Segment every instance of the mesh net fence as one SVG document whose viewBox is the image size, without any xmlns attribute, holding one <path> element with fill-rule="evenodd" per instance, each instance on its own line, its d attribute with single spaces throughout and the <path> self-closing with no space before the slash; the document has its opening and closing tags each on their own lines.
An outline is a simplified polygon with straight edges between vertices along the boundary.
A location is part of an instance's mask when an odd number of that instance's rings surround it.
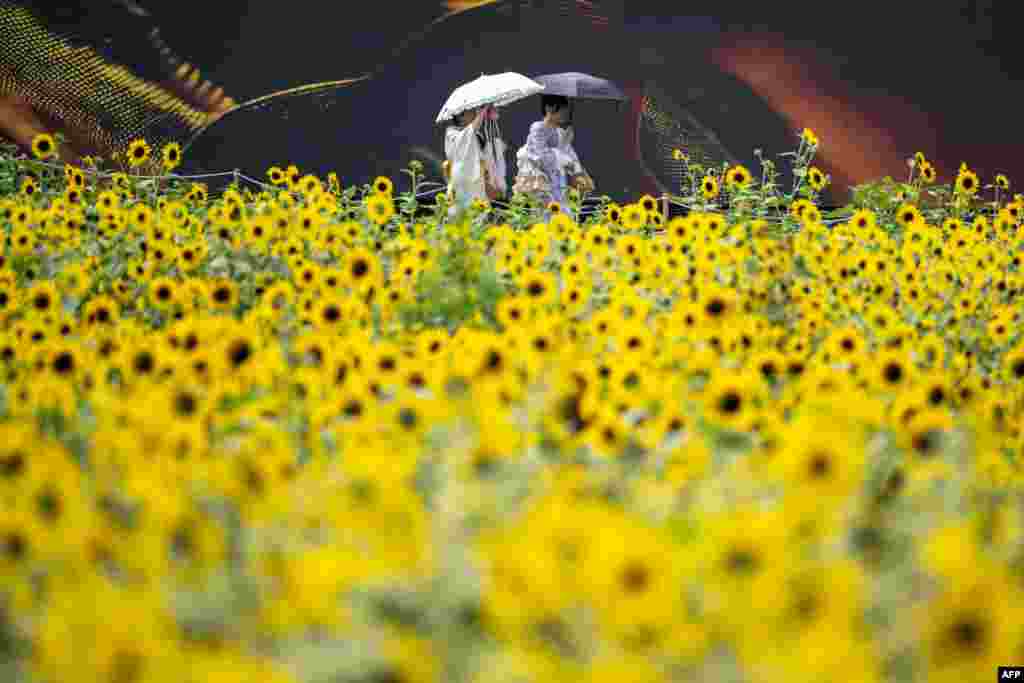
<svg viewBox="0 0 1024 683">
<path fill-rule="evenodd" d="M 145 35 L 148 44 L 137 48 L 129 38 L 109 42 L 77 23 L 58 21 L 37 3 L 0 1 L 0 97 L 17 99 L 28 103 L 45 122 L 60 130 L 79 147 L 105 153 L 123 150 L 131 140 L 143 137 L 156 144 L 183 139 L 201 128 L 209 116 L 164 85 L 161 81 L 179 78 L 181 64 L 158 43 L 158 32 L 148 31 Z"/>
</svg>

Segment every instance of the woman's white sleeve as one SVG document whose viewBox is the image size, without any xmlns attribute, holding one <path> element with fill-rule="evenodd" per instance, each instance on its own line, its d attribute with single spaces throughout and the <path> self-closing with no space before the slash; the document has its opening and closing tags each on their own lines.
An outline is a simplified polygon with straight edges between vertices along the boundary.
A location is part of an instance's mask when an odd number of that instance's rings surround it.
<svg viewBox="0 0 1024 683">
<path fill-rule="evenodd" d="M 462 199 L 467 201 L 480 195 L 483 181 L 480 164 L 480 152 L 474 127 L 468 126 L 461 129 L 450 129 L 446 137 L 446 156 L 451 162 L 451 185 L 457 200 Z"/>
</svg>

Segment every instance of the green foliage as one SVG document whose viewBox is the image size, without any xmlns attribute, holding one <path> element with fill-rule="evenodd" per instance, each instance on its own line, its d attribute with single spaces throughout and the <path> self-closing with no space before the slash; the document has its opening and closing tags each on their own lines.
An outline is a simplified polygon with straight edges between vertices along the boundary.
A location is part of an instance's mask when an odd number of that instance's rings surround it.
<svg viewBox="0 0 1024 683">
<path fill-rule="evenodd" d="M 495 311 L 498 301 L 505 292 L 505 286 L 494 266 L 493 258 L 482 253 L 479 248 L 463 238 L 457 237 L 445 245 L 434 267 L 421 274 L 417 283 L 414 303 L 403 308 L 400 313 L 404 325 L 443 325 L 454 328 L 474 319 L 494 325 L 496 321 Z"/>
</svg>

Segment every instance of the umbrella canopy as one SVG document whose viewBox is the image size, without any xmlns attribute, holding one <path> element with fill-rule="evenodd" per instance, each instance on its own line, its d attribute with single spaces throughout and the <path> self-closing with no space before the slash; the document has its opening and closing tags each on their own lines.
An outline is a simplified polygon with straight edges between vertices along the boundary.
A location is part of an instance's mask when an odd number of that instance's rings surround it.
<svg viewBox="0 0 1024 683">
<path fill-rule="evenodd" d="M 559 95 L 579 99 L 597 99 L 627 101 L 628 97 L 620 88 L 610 81 L 583 73 L 575 72 L 562 73 L 537 76 L 533 79 L 544 86 L 544 94 Z"/>
<path fill-rule="evenodd" d="M 441 123 L 461 113 L 485 105 L 503 106 L 539 93 L 545 89 L 543 85 L 520 74 L 512 72 L 499 73 L 501 74 L 482 75 L 478 78 L 457 88 L 448 98 L 437 117 L 436 122 Z"/>
</svg>

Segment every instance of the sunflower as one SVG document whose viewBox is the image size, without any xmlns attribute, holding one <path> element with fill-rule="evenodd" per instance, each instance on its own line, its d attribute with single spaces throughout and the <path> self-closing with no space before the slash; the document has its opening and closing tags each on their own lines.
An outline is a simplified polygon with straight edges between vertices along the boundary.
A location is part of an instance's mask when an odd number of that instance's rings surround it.
<svg viewBox="0 0 1024 683">
<path fill-rule="evenodd" d="M 735 165 L 726 171 L 726 186 L 730 189 L 739 189 L 747 187 L 753 179 L 750 172 L 744 165 Z"/>
<path fill-rule="evenodd" d="M 613 223 L 619 223 L 622 217 L 622 209 L 617 203 L 610 203 L 605 209 L 605 217 L 608 222 Z"/>
<path fill-rule="evenodd" d="M 281 186 L 285 184 L 287 180 L 286 175 L 284 170 L 277 166 L 272 166 L 267 171 L 267 176 L 271 183 L 276 186 Z"/>
<path fill-rule="evenodd" d="M 874 358 L 875 369 L 874 367 L 875 379 L 878 387 L 884 389 L 899 389 L 909 384 L 913 369 L 905 355 L 894 351 L 887 351 Z"/>
<path fill-rule="evenodd" d="M 251 360 L 255 355 L 258 349 L 256 340 L 250 332 L 243 330 L 238 330 L 225 341 L 223 349 L 224 358 L 232 370 L 237 370 Z"/>
<path fill-rule="evenodd" d="M 206 184 L 197 183 L 193 183 L 186 195 L 186 200 L 199 203 L 205 202 L 208 198 L 208 192 Z"/>
<path fill-rule="evenodd" d="M 646 225 L 648 218 L 648 213 L 640 204 L 632 203 L 623 208 L 621 219 L 622 226 L 627 230 L 632 231 L 636 231 L 640 230 Z"/>
<path fill-rule="evenodd" d="M 1009 179 L 1006 175 L 1002 174 L 997 174 L 995 177 L 995 184 L 997 188 L 1004 191 L 1008 191 L 1010 187 Z"/>
<path fill-rule="evenodd" d="M 229 310 L 238 304 L 239 297 L 239 293 L 236 285 L 233 281 L 226 278 L 218 278 L 213 282 L 210 292 L 210 301 L 215 309 L 224 310 Z"/>
<path fill-rule="evenodd" d="M 708 419 L 722 427 L 744 429 L 747 421 L 754 409 L 755 397 L 754 387 L 747 377 L 737 374 L 714 378 L 710 386 L 704 390 L 704 416 Z"/>
<path fill-rule="evenodd" d="M 61 300 L 60 293 L 55 283 L 48 281 L 44 281 L 34 284 L 29 290 L 25 300 L 32 312 L 39 315 L 43 315 L 54 311 L 60 306 Z"/>
<path fill-rule="evenodd" d="M 711 200 L 717 197 L 719 193 L 719 187 L 717 179 L 713 176 L 708 175 L 704 177 L 701 183 L 701 191 L 705 200 Z"/>
<path fill-rule="evenodd" d="M 921 178 L 925 183 L 930 184 L 936 180 L 936 171 L 933 165 L 929 161 L 924 161 L 919 166 L 919 174 Z"/>
<path fill-rule="evenodd" d="M 176 283 L 171 278 L 165 277 L 157 277 L 152 280 L 148 286 L 150 297 L 154 306 L 160 309 L 167 309 L 172 305 L 175 299 L 176 287 Z"/>
<path fill-rule="evenodd" d="M 345 309 L 341 299 L 335 296 L 321 297 L 317 302 L 314 314 L 314 320 L 322 327 L 332 327 L 341 324 L 345 319 Z"/>
<path fill-rule="evenodd" d="M 819 140 L 814 131 L 809 128 L 804 128 L 801 135 L 801 139 L 807 143 L 810 146 L 815 148 L 819 146 Z"/>
<path fill-rule="evenodd" d="M 876 226 L 876 218 L 874 213 L 869 209 L 860 209 L 854 213 L 849 222 L 857 231 L 863 234 L 872 231 Z"/>
<path fill-rule="evenodd" d="M 896 217 L 899 224 L 905 228 L 921 225 L 925 222 L 920 211 L 916 206 L 909 204 L 904 204 L 896 211 Z"/>
<path fill-rule="evenodd" d="M 552 302 L 557 293 L 557 280 L 552 272 L 528 271 L 520 277 L 520 283 L 522 294 L 526 296 L 530 302 L 540 304 L 547 304 Z"/>
<path fill-rule="evenodd" d="M 56 142 L 53 136 L 47 133 L 37 134 L 32 140 L 31 149 L 33 154 L 37 159 L 44 160 L 49 158 L 55 155 L 57 150 Z"/>
<path fill-rule="evenodd" d="M 27 197 L 32 197 L 37 195 L 39 190 L 39 185 L 35 178 L 28 176 L 21 181 L 20 188 L 20 193 Z"/>
<path fill-rule="evenodd" d="M 151 148 L 147 142 L 143 139 L 135 139 L 130 142 L 127 151 L 127 155 L 130 166 L 137 167 L 145 163 L 150 159 L 151 153 Z"/>
<path fill-rule="evenodd" d="M 645 211 L 649 214 L 657 209 L 657 200 L 653 197 L 649 195 L 645 195 L 641 197 L 638 203 L 643 207 Z"/>
<path fill-rule="evenodd" d="M 805 225 L 816 225 L 820 224 L 821 214 L 817 206 L 810 204 L 803 209 L 800 218 Z"/>
<path fill-rule="evenodd" d="M 376 194 L 383 195 L 390 197 L 393 192 L 393 183 L 387 176 L 378 176 L 373 183 L 373 189 Z"/>
<path fill-rule="evenodd" d="M 176 142 L 171 142 L 164 145 L 161 152 L 162 156 L 162 163 L 165 170 L 169 172 L 174 170 L 180 165 L 182 152 L 180 144 Z"/>
<path fill-rule="evenodd" d="M 365 199 L 365 203 L 367 214 L 372 221 L 378 225 L 384 225 L 393 217 L 395 212 L 393 203 L 389 194 L 379 193 Z"/>
<path fill-rule="evenodd" d="M 49 370 L 59 377 L 67 378 L 72 377 L 81 369 L 81 364 L 77 356 L 76 349 L 72 346 L 62 342 L 61 344 L 51 349 L 48 355 L 48 364 Z"/>
<path fill-rule="evenodd" d="M 14 228 L 9 237 L 12 247 L 13 254 L 24 256 L 33 252 L 36 246 L 36 240 L 35 233 L 26 226 Z"/>
<path fill-rule="evenodd" d="M 965 196 L 973 196 L 979 190 L 979 183 L 978 176 L 965 165 L 961 167 L 955 182 L 955 192 L 960 195 Z"/>
<path fill-rule="evenodd" d="M 807 170 L 807 176 L 808 182 L 812 189 L 818 192 L 822 191 L 828 185 L 828 178 L 821 170 L 813 166 Z"/>
<path fill-rule="evenodd" d="M 323 189 L 322 184 L 318 177 L 312 174 L 307 174 L 298 181 L 300 191 L 308 197 L 313 197 L 320 194 Z"/>
<path fill-rule="evenodd" d="M 346 264 L 346 273 L 350 285 L 360 286 L 366 283 L 371 283 L 375 281 L 379 273 L 379 264 L 374 254 L 365 248 L 360 247 L 349 252 Z"/>
<path fill-rule="evenodd" d="M 561 212 L 561 205 L 555 201 L 550 201 L 546 206 L 546 210 L 552 214 L 557 214 Z"/>
</svg>

